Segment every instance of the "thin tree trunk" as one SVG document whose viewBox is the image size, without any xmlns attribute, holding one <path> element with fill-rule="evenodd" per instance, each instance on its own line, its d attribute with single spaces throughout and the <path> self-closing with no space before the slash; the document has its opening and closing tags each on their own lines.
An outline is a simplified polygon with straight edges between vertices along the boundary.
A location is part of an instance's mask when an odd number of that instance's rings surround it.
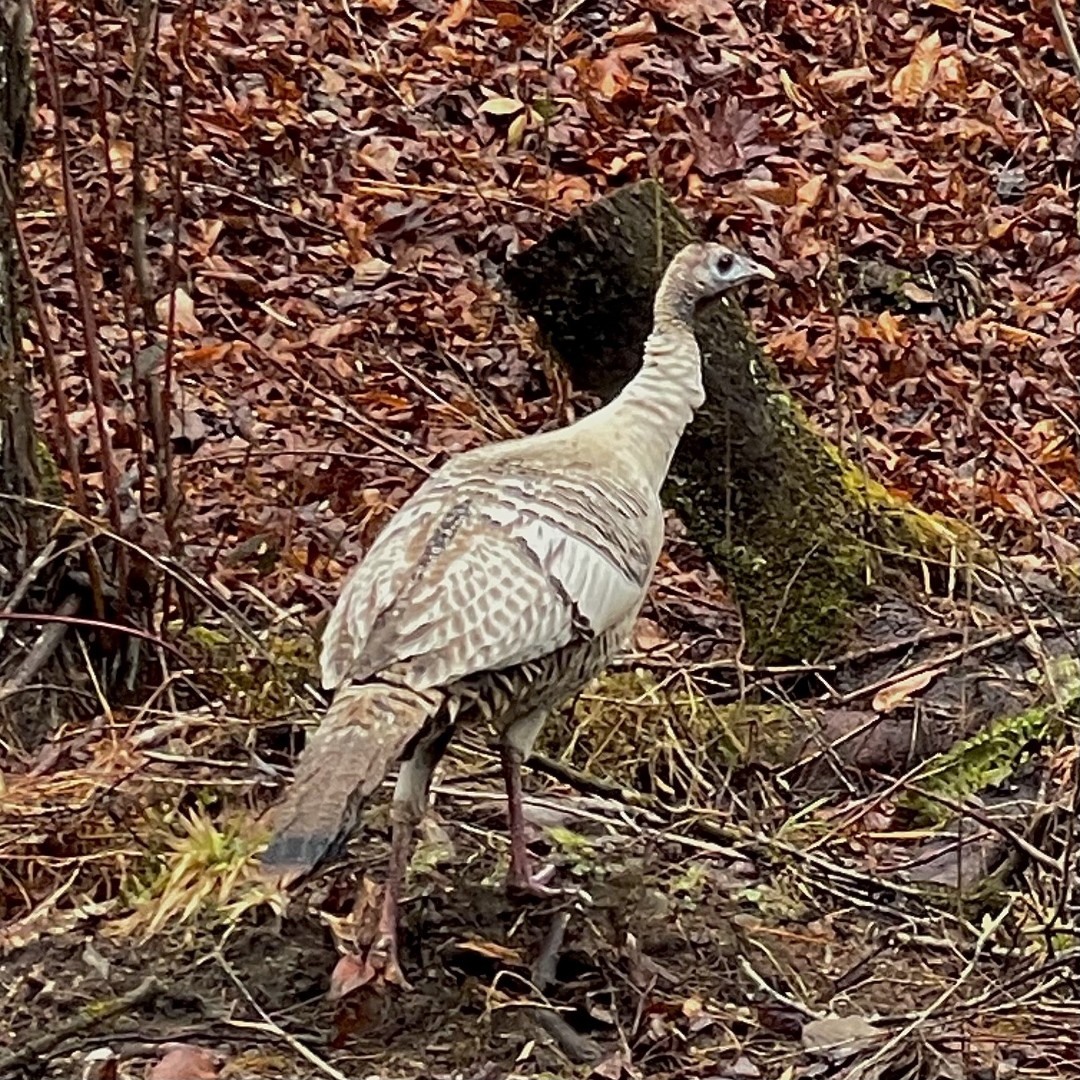
<svg viewBox="0 0 1080 1080">
<path fill-rule="evenodd" d="M 39 488 L 33 408 L 29 390 L 28 366 L 21 347 L 23 319 L 19 293 L 18 256 L 14 238 L 15 204 L 20 187 L 19 169 L 29 132 L 32 91 L 30 60 L 31 5 L 25 0 L 16 3 L 5 0 L 0 4 L 0 492 L 18 496 L 35 496 Z M 0 540 L 21 563 L 27 547 L 24 542 L 28 517 L 24 508 L 8 505 L 2 516 L 10 523 L 6 542 Z"/>
<path fill-rule="evenodd" d="M 861 536 L 867 506 L 837 455 L 807 423 L 758 345 L 736 299 L 724 296 L 701 313 L 696 331 L 702 348 L 707 401 L 680 445 L 665 492 L 666 503 L 678 511 L 691 533 L 734 588 L 742 606 L 750 651 L 756 659 L 809 660 L 837 638 L 849 611 L 866 590 L 869 551 Z M 651 299 L 663 270 L 674 253 L 696 235 L 659 185 L 646 180 L 592 204 L 506 266 L 505 282 L 524 311 L 535 318 L 549 345 L 566 365 L 576 385 L 610 399 L 636 371 L 651 324 Z"/>
</svg>

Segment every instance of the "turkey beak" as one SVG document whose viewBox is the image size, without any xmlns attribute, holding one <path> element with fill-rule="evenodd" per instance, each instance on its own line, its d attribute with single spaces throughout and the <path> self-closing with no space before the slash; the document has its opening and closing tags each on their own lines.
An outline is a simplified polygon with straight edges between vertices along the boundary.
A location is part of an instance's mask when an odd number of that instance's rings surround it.
<svg viewBox="0 0 1080 1080">
<path fill-rule="evenodd" d="M 748 278 L 753 278 L 755 277 L 770 281 L 776 280 L 776 275 L 772 270 L 763 264 L 751 259 L 745 259 L 745 273 Z"/>
<path fill-rule="evenodd" d="M 775 280 L 776 276 L 773 271 L 761 263 L 747 256 L 741 254 L 736 256 L 726 275 L 727 281 L 727 288 L 734 288 L 757 279 L 762 279 L 770 281 Z"/>
</svg>

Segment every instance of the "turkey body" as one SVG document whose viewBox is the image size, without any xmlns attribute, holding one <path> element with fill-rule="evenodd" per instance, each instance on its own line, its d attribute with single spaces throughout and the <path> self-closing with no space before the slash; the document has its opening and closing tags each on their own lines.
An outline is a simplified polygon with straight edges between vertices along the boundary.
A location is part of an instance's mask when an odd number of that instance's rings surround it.
<svg viewBox="0 0 1080 1080">
<path fill-rule="evenodd" d="M 602 671 L 626 640 L 643 601 L 663 537 L 662 510 L 657 491 L 613 462 L 598 466 L 580 444 L 571 459 L 561 431 L 534 439 L 482 448 L 455 458 L 427 480 L 383 531 L 345 585 L 323 635 L 322 674 L 324 686 L 337 692 L 334 705 L 304 751 L 294 786 L 281 811 L 278 833 L 263 862 L 299 874 L 338 850 L 353 829 L 363 800 L 393 762 L 371 752 L 385 747 L 404 761 L 397 799 L 418 818 L 426 801 L 431 772 L 458 724 L 489 724 L 507 751 L 526 758 L 545 717 Z M 419 708 L 372 717 L 363 688 L 393 687 L 397 702 L 415 701 Z"/>
<path fill-rule="evenodd" d="M 659 495 L 642 482 L 585 458 L 570 461 L 557 438 L 525 454 L 505 445 L 462 455 L 428 480 L 380 537 L 344 592 L 328 627 L 323 663 L 324 685 L 333 686 L 376 675 L 391 677 L 417 690 L 444 689 L 450 702 L 473 704 L 501 733 L 538 709 L 551 710 L 604 666 L 625 638 L 642 603 L 664 535 Z"/>
<path fill-rule="evenodd" d="M 497 734 L 507 789 L 511 847 L 509 886 L 526 891 L 543 890 L 529 874 L 519 772 L 545 717 L 601 672 L 627 639 L 642 604 L 664 536 L 660 493 L 677 441 L 704 397 L 692 320 L 696 301 L 769 271 L 719 245 L 695 243 L 675 256 L 656 295 L 653 327 L 640 372 L 614 401 L 568 428 L 472 450 L 453 459 L 427 480 L 385 528 L 344 586 L 325 630 L 321 658 L 323 685 L 336 693 L 331 707 L 302 754 L 262 864 L 285 882 L 306 873 L 338 848 L 356 824 L 360 807 L 396 761 L 401 763 L 392 812 L 394 831 L 380 933 L 364 970 L 381 967 L 386 978 L 403 982 L 396 958 L 397 898 L 405 876 L 412 833 L 426 806 L 432 773 L 458 724 L 489 723 Z"/>
</svg>

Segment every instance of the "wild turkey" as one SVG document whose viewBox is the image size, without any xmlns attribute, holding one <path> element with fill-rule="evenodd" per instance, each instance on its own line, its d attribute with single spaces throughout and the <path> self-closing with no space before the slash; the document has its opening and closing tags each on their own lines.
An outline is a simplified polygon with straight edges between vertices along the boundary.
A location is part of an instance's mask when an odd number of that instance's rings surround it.
<svg viewBox="0 0 1080 1080">
<path fill-rule="evenodd" d="M 402 762 L 393 798 L 391 855 L 377 940 L 358 970 L 406 986 L 397 957 L 398 903 L 416 825 L 426 809 L 432 773 L 458 723 L 490 722 L 498 734 L 507 793 L 510 842 L 508 890 L 547 893 L 530 871 L 524 828 L 520 769 L 546 716 L 601 672 L 632 630 L 662 545 L 663 523 L 659 493 L 679 437 L 704 398 L 692 319 L 698 302 L 756 277 L 773 277 L 768 269 L 718 244 L 696 243 L 683 248 L 670 263 L 655 297 L 654 323 L 640 372 L 612 402 L 568 428 L 479 448 L 452 459 L 428 479 L 388 525 L 347 581 L 326 627 L 321 656 L 323 686 L 336 692 L 331 708 L 301 754 L 293 784 L 278 813 L 276 833 L 261 862 L 284 886 L 307 873 L 342 846 L 357 822 L 360 808 L 398 759 Z"/>
</svg>

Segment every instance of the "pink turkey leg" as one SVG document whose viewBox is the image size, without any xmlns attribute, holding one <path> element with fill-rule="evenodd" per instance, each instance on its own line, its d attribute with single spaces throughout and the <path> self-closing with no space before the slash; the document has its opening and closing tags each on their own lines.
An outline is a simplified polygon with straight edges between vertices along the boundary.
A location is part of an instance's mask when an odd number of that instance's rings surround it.
<svg viewBox="0 0 1080 1080">
<path fill-rule="evenodd" d="M 525 823 L 523 810 L 521 774 L 522 752 L 505 743 L 501 749 L 502 766 L 508 801 L 508 816 L 511 850 L 510 866 L 506 884 L 508 892 L 543 897 L 557 895 L 558 891 L 547 887 L 545 883 L 554 873 L 554 867 L 548 867 L 538 875 L 533 876 L 525 836 Z"/>
<path fill-rule="evenodd" d="M 386 981 L 393 982 L 406 989 L 410 987 L 401 970 L 398 957 L 399 902 L 407 871 L 416 821 L 412 814 L 402 818 L 394 815 L 389 866 L 378 930 L 378 935 L 369 955 L 372 960 L 384 956 L 382 967 Z"/>
</svg>

